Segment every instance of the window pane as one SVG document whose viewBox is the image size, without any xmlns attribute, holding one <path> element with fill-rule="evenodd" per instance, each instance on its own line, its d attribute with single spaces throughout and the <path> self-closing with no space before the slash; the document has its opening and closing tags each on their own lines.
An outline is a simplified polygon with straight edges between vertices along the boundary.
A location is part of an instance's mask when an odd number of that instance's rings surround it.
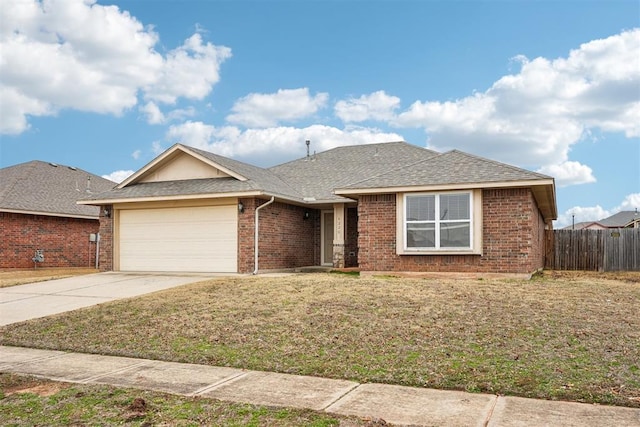
<svg viewBox="0 0 640 427">
<path fill-rule="evenodd" d="M 428 196 L 410 196 L 406 198 L 407 205 L 406 210 L 407 216 L 406 214 L 407 221 L 431 221 L 435 220 L 435 195 L 430 195 Z"/>
<path fill-rule="evenodd" d="M 466 220 L 470 219 L 470 210 L 469 193 L 463 194 L 440 195 L 440 220 Z"/>
<path fill-rule="evenodd" d="M 463 248 L 470 247 L 470 223 L 452 223 L 442 222 L 440 225 L 440 247 L 442 248 L 446 247 L 455 248 Z"/>
<path fill-rule="evenodd" d="M 407 248 L 435 248 L 435 223 L 420 223 L 418 224 L 407 224 Z"/>
</svg>

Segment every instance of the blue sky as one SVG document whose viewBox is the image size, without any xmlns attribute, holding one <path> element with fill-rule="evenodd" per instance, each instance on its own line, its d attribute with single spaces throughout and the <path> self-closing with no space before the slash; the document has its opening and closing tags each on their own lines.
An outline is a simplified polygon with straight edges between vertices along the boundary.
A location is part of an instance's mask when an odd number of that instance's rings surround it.
<svg viewBox="0 0 640 427">
<path fill-rule="evenodd" d="M 621 210 L 640 208 L 640 3 L 636 1 L 305 1 L 58 1 L 4 0 L 0 9 L 0 168 L 36 159 L 74 166 L 120 181 L 177 141 L 262 166 L 270 166 L 305 155 L 304 139 L 312 140 L 312 150 L 321 151 L 341 145 L 402 140 L 439 151 L 457 149 L 555 176 L 559 216 L 556 227 L 575 221 L 597 220 Z"/>
</svg>

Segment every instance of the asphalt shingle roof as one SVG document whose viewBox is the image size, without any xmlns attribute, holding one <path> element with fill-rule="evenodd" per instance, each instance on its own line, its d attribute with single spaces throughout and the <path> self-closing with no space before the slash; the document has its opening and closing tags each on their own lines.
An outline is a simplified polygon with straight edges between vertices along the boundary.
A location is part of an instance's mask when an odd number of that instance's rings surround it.
<svg viewBox="0 0 640 427">
<path fill-rule="evenodd" d="M 290 183 L 285 181 L 271 170 L 266 169 L 221 156 L 202 150 L 191 147 L 186 147 L 189 149 L 228 169 L 233 171 L 247 178 L 251 189 L 266 192 L 270 194 L 280 195 L 299 200 L 302 196 Z"/>
<path fill-rule="evenodd" d="M 122 199 L 184 195 L 192 195 L 218 193 L 243 192 L 252 190 L 250 183 L 247 181 L 240 181 L 234 178 L 217 178 L 215 179 L 204 179 L 182 180 L 166 181 L 131 184 L 121 189 L 116 189 L 101 193 L 95 194 L 85 200 L 101 200 L 111 198 L 118 199 Z"/>
<path fill-rule="evenodd" d="M 77 205 L 76 201 L 85 198 L 92 193 L 105 191 L 114 187 L 116 183 L 77 168 L 34 160 L 29 162 L 0 169 L 0 210 L 35 212 L 59 216 L 75 216 L 98 217 L 99 208 L 94 206 Z"/>
<path fill-rule="evenodd" d="M 176 148 L 200 156 L 246 180 L 229 177 L 138 183 L 136 177 L 122 188 L 116 188 L 104 193 L 92 194 L 85 201 L 98 200 L 102 201 L 192 195 L 220 195 L 247 192 L 255 192 L 299 202 L 324 203 L 350 200 L 334 193 L 336 189 L 390 188 L 446 184 L 482 183 L 550 179 L 548 176 L 468 154 L 455 150 L 442 154 L 404 142 L 393 142 L 340 147 L 265 169 L 195 148 L 178 144 Z"/>
<path fill-rule="evenodd" d="M 432 158 L 439 153 L 404 142 L 385 143 L 338 147 L 306 158 L 300 159 L 270 168 L 271 171 L 295 187 L 304 198 L 313 198 L 319 201 L 344 200 L 344 198 L 333 194 L 333 190 L 378 175 L 391 169 L 401 168 L 407 165 Z"/>
<path fill-rule="evenodd" d="M 91 195 L 84 200 L 108 200 L 171 196 L 213 194 L 219 194 L 255 191 L 295 200 L 302 200 L 302 196 L 291 186 L 269 170 L 231 159 L 202 150 L 178 144 L 186 150 L 196 153 L 246 179 L 243 181 L 232 177 L 226 178 L 212 178 L 138 183 L 134 182 L 122 188 L 117 188 L 101 193 Z"/>
<path fill-rule="evenodd" d="M 606 227 L 623 227 L 631 223 L 634 219 L 638 218 L 638 212 L 634 211 L 621 211 L 609 217 L 599 220 L 598 223 Z"/>
<path fill-rule="evenodd" d="M 457 150 L 453 150 L 448 152 L 432 156 L 425 160 L 421 160 L 380 174 L 370 178 L 337 188 L 346 189 L 392 188 L 416 186 L 482 183 L 551 179 L 551 177 L 502 163 L 469 154 Z"/>
</svg>

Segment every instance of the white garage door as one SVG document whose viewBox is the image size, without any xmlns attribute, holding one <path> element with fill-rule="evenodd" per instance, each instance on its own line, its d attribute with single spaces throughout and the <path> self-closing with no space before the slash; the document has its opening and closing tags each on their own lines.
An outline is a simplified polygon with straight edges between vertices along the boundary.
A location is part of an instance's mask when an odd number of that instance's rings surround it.
<svg viewBox="0 0 640 427">
<path fill-rule="evenodd" d="M 171 271 L 194 272 L 237 272 L 237 206 L 225 206 L 124 210 L 120 210 L 119 251 L 120 271 Z"/>
</svg>

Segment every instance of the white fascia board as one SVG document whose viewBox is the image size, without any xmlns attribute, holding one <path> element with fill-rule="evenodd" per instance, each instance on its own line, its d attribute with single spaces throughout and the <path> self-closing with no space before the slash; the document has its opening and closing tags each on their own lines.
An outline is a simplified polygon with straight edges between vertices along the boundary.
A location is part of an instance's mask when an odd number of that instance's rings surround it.
<svg viewBox="0 0 640 427">
<path fill-rule="evenodd" d="M 180 144 L 174 144 L 174 145 L 144 166 L 126 179 L 114 188 L 120 189 L 125 187 L 129 184 L 133 182 L 138 178 L 144 174 L 156 165 L 181 148 Z"/>
<path fill-rule="evenodd" d="M 203 156 L 190 150 L 189 148 L 178 143 L 168 149 L 150 162 L 142 168 L 137 171 L 117 186 L 115 187 L 118 189 L 124 188 L 131 183 L 136 181 L 140 177 L 155 167 L 177 151 L 181 151 L 213 167 L 218 169 L 227 174 L 241 181 L 246 181 L 247 178 L 218 164 Z"/>
<path fill-rule="evenodd" d="M 483 182 L 471 183 L 449 184 L 430 185 L 414 186 L 388 187 L 366 188 L 359 188 L 335 189 L 333 194 L 340 195 L 379 194 L 380 193 L 396 193 L 415 192 L 434 191 L 457 190 L 469 189 L 492 188 L 532 187 L 537 186 L 544 186 L 549 185 L 554 186 L 553 179 L 538 180 L 513 181 L 495 182 Z"/>
<path fill-rule="evenodd" d="M 91 200 L 82 200 L 77 202 L 78 204 L 87 205 L 97 205 L 116 204 L 140 202 L 165 201 L 200 199 L 215 198 L 248 197 L 259 196 L 266 195 L 262 192 L 254 191 L 252 192 L 217 193 L 183 195 L 163 196 L 147 197 L 103 199 Z"/>
<path fill-rule="evenodd" d="M 0 209 L 0 212 L 13 213 L 19 214 L 34 215 L 57 217 L 68 218 L 85 219 L 98 220 L 98 215 L 93 216 L 87 215 L 72 214 L 60 213 L 44 212 L 38 211 L 16 210 L 12 209 Z"/>
</svg>

